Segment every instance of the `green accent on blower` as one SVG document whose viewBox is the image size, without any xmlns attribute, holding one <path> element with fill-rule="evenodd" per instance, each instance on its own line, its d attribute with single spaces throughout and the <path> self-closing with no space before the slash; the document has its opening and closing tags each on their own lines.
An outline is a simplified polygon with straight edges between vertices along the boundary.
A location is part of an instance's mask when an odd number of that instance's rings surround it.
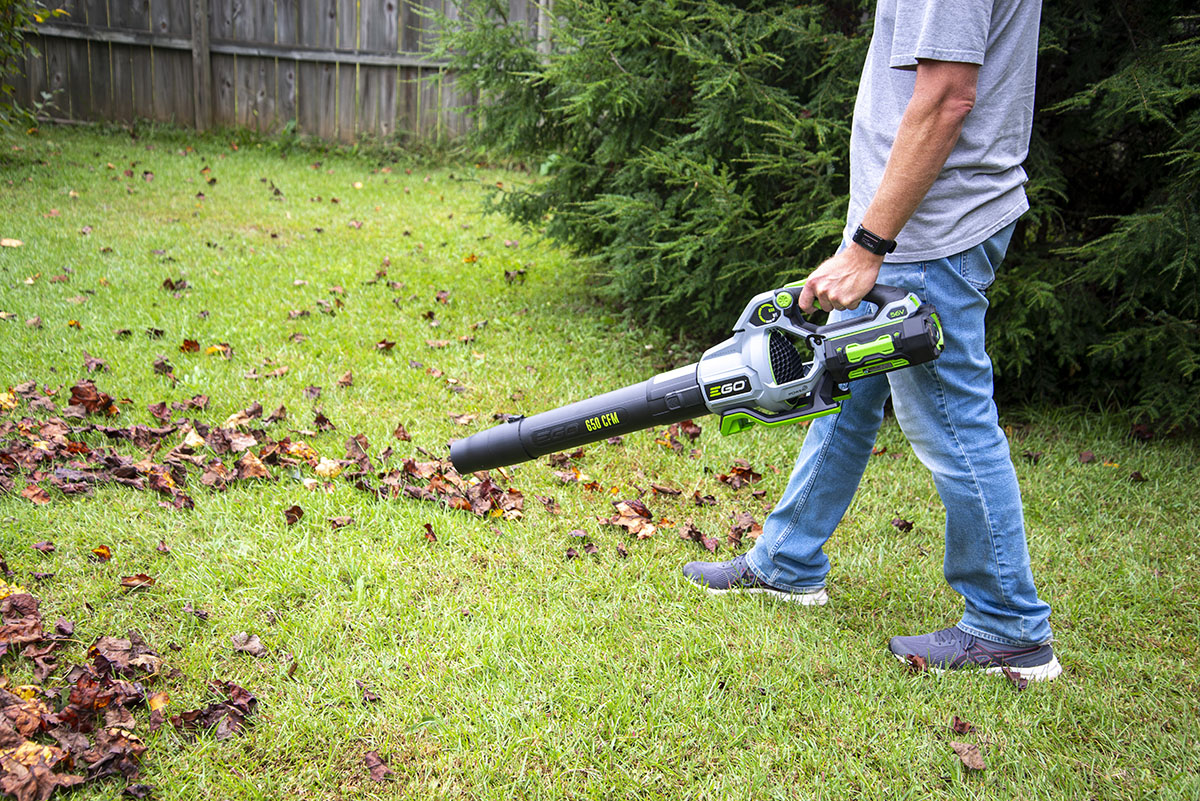
<svg viewBox="0 0 1200 801">
<path fill-rule="evenodd" d="M 862 361 L 871 356 L 877 355 L 884 356 L 892 354 L 896 349 L 891 335 L 884 333 L 871 342 L 861 343 L 851 343 L 846 346 L 846 356 L 849 362 L 853 363 Z"/>
<path fill-rule="evenodd" d="M 945 340 L 944 339 L 944 331 L 937 312 L 933 312 L 930 316 L 937 329 L 938 334 L 937 349 L 940 351 L 944 349 Z"/>
<path fill-rule="evenodd" d="M 840 407 L 835 407 L 823 411 L 777 421 L 763 421 L 743 412 L 732 412 L 722 415 L 720 419 L 720 433 L 724 436 L 742 432 L 756 425 L 763 425 L 769 427 L 775 427 L 787 424 L 807 421 L 828 415 L 837 413 Z"/>
<path fill-rule="evenodd" d="M 877 373 L 886 372 L 910 365 L 907 359 L 899 358 L 890 361 L 876 362 L 849 372 L 848 377 L 853 380 Z"/>
</svg>

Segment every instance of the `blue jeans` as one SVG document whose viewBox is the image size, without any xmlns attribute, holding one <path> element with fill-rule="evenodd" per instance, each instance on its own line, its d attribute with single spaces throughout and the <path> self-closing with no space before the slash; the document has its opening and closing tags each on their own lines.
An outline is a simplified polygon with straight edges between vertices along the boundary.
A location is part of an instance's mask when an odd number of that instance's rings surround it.
<svg viewBox="0 0 1200 801">
<path fill-rule="evenodd" d="M 778 587 L 802 590 L 823 587 L 830 564 L 822 549 L 847 510 L 869 459 L 890 392 L 897 421 L 921 461 L 931 471 L 946 512 L 944 575 L 949 584 L 964 598 L 966 609 L 958 628 L 983 639 L 1015 646 L 1050 642 L 1049 605 L 1039 599 L 1033 580 L 1024 529 L 1020 493 L 1006 437 L 1000 428 L 993 393 L 993 372 L 984 341 L 987 300 L 983 294 L 1004 256 L 1014 227 L 1009 226 L 975 248 L 948 258 L 913 264 L 883 264 L 878 281 L 911 291 L 936 306 L 945 331 L 945 351 L 933 362 L 855 381 L 839 413 L 812 422 L 783 496 L 765 521 L 762 534 L 748 555 L 748 566 L 761 580 Z M 844 319 L 868 313 L 868 303 L 853 311 L 835 312 L 832 319 Z"/>
</svg>

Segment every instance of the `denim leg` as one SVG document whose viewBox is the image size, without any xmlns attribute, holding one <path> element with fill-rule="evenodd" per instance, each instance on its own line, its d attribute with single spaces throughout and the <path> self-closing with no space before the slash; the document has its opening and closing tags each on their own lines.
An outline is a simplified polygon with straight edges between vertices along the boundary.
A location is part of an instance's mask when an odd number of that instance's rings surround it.
<svg viewBox="0 0 1200 801">
<path fill-rule="evenodd" d="M 880 375 L 853 382 L 851 398 L 843 402 L 839 413 L 818 418 L 810 424 L 800 452 L 783 495 L 763 524 L 763 532 L 747 555 L 749 568 L 762 580 L 777 587 L 799 589 L 823 587 L 830 564 L 822 548 L 842 518 L 852 499 L 870 456 L 883 416 L 883 407 L 889 392 L 886 376 Z M 864 315 L 874 307 L 864 303 L 857 310 L 833 314 L 832 321 Z"/>
<path fill-rule="evenodd" d="M 1014 645 L 1038 644 L 1050 641 L 1049 606 L 1039 599 L 1033 579 L 1025 534 L 1020 493 L 1007 440 L 1000 427 L 994 399 L 992 365 L 984 349 L 984 318 L 988 303 L 981 290 L 989 285 L 1004 250 L 992 241 L 957 256 L 923 264 L 926 290 L 921 296 L 939 308 L 945 326 L 946 348 L 939 360 L 888 374 L 896 416 L 915 453 L 931 471 L 946 512 L 944 572 L 947 582 L 964 597 L 965 609 L 960 628 L 984 639 Z"/>
</svg>

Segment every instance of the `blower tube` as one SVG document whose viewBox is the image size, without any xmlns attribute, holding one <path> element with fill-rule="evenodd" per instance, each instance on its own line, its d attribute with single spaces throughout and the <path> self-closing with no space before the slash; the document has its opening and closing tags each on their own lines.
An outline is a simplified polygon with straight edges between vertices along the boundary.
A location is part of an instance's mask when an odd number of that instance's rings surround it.
<svg viewBox="0 0 1200 801">
<path fill-rule="evenodd" d="M 697 377 L 697 364 L 691 364 L 633 385 L 526 418 L 517 418 L 450 444 L 450 457 L 455 469 L 462 474 L 514 464 L 615 436 L 658 426 L 663 426 L 709 413 Z"/>
</svg>

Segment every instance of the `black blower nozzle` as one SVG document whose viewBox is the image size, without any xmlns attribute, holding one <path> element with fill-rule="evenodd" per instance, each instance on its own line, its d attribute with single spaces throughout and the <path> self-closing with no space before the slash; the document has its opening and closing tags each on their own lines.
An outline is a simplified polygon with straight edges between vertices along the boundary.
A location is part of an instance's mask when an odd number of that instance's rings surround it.
<svg viewBox="0 0 1200 801">
<path fill-rule="evenodd" d="M 654 377 L 646 381 L 529 417 L 512 420 L 450 444 L 450 458 L 456 470 L 462 474 L 506 466 L 611 437 L 656 426 L 662 426 L 709 413 L 697 377 L 697 364 L 692 364 Z"/>
</svg>

